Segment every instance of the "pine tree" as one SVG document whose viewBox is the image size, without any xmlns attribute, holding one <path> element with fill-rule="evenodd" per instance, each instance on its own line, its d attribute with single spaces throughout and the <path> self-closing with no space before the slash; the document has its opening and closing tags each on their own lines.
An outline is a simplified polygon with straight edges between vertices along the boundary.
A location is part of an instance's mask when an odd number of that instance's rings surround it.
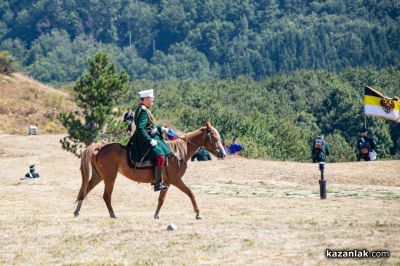
<svg viewBox="0 0 400 266">
<path fill-rule="evenodd" d="M 112 110 L 115 106 L 118 99 L 126 95 L 128 88 L 128 77 L 123 69 L 118 75 L 115 64 L 110 63 L 109 56 L 100 50 L 95 56 L 88 59 L 88 72 L 82 75 L 73 89 L 76 99 L 76 103 L 82 110 L 68 113 L 62 113 L 60 117 L 60 121 L 68 130 L 68 136 L 60 140 L 63 149 L 67 150 L 80 157 L 81 148 L 85 145 L 89 145 L 94 142 L 100 140 L 100 133 L 105 129 L 108 124 L 115 125 L 112 115 Z"/>
</svg>

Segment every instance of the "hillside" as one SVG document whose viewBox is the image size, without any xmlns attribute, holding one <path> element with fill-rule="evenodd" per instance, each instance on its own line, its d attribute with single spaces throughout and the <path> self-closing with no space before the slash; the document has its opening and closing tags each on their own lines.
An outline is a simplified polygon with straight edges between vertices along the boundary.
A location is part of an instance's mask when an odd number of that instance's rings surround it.
<svg viewBox="0 0 400 266">
<path fill-rule="evenodd" d="M 122 176 L 117 177 L 112 198 L 112 202 L 117 219 L 111 219 L 103 200 L 103 183 L 99 184 L 85 200 L 79 218 L 73 218 L 74 204 L 81 182 L 80 162 L 75 156 L 61 149 L 59 140 L 64 135 L 23 136 L 0 134 L 0 193 L 2 197 L 0 208 L 0 246 L 0 264 L 13 265 L 207 265 L 400 265 L 400 166 L 399 161 L 382 161 L 327 164 L 326 170 L 328 195 L 327 200 L 319 200 L 318 182 L 319 174 L 317 164 L 261 160 L 251 160 L 239 157 L 231 157 L 223 161 L 189 162 L 187 171 L 183 179 L 195 194 L 203 219 L 196 220 L 190 200 L 186 195 L 173 186 L 169 190 L 158 221 L 153 218 L 158 196 L 148 184 L 137 184 Z M 389 259 L 325 259 L 326 248 L 338 250 L 349 249 L 388 250 L 392 253 Z M 31 163 L 38 163 L 37 171 L 42 175 L 39 179 L 20 180 Z M 168 223 L 176 223 L 178 230 L 171 232 L 166 230 Z"/>
<path fill-rule="evenodd" d="M 243 77 L 233 80 L 220 80 L 203 82 L 187 80 L 179 81 L 131 81 L 128 96 L 118 99 L 116 106 L 118 120 L 122 119 L 122 113 L 128 107 L 135 107 L 137 103 L 137 91 L 151 88 L 155 89 L 156 101 L 152 110 L 158 122 L 173 128 L 179 132 L 196 129 L 208 120 L 217 128 L 223 139 L 229 143 L 234 136 L 239 137 L 239 142 L 245 146 L 245 156 L 252 158 L 269 158 L 280 160 L 308 161 L 310 157 L 310 141 L 322 131 L 332 147 L 328 162 L 340 162 L 355 161 L 356 143 L 360 128 L 364 125 L 363 108 L 363 87 L 367 84 L 375 88 L 383 88 L 384 93 L 391 96 L 399 95 L 398 86 L 400 79 L 400 68 L 398 66 L 382 70 L 370 68 L 351 68 L 339 73 L 320 71 L 297 71 L 289 75 L 277 75 L 262 81 L 257 81 Z M 64 132 L 57 119 L 59 112 L 72 110 L 75 106 L 68 93 L 48 87 L 20 74 L 16 74 L 11 77 L 1 76 L 0 83 L 0 130 L 9 133 L 27 134 L 29 124 L 37 124 L 41 133 L 49 133 Z M 376 144 L 379 159 L 395 159 L 400 157 L 400 124 L 381 119 L 367 118 L 367 127 Z"/>
<path fill-rule="evenodd" d="M 12 134 L 28 134 L 29 125 L 34 125 L 38 127 L 40 133 L 57 133 L 64 132 L 65 128 L 61 125 L 57 119 L 60 112 L 72 111 L 76 106 L 68 94 L 52 88 L 19 73 L 16 73 L 11 76 L 0 75 L 0 131 Z"/>
<path fill-rule="evenodd" d="M 380 68 L 385 68 L 400 62 L 400 9 L 397 0 L 374 0 L 352 1 L 344 0 L 324 1 L 274 0 L 207 0 L 95 1 L 35 0 L 10 0 L 0 4 L 0 50 L 8 50 L 17 58 L 24 71 L 45 83 L 61 84 L 76 80 L 84 69 L 86 58 L 100 49 L 110 52 L 120 67 L 125 69 L 132 79 L 168 80 L 185 79 L 207 80 L 233 78 L 243 75 L 261 79 L 281 72 L 288 73 L 301 69 L 339 71 L 347 67 L 358 67 L 370 65 Z"/>
</svg>

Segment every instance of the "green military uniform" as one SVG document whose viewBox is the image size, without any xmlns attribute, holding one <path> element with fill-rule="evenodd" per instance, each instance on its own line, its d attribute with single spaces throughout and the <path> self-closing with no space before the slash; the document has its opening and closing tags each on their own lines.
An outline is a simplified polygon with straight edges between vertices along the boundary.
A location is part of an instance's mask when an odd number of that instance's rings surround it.
<svg viewBox="0 0 400 266">
<path fill-rule="evenodd" d="M 191 161 L 194 161 L 196 159 L 199 161 L 204 161 L 211 160 L 211 156 L 209 152 L 202 147 L 192 156 Z"/>
<path fill-rule="evenodd" d="M 40 177 L 39 173 L 36 173 L 31 171 L 31 172 L 28 173 L 24 176 L 27 178 L 36 178 Z"/>
<path fill-rule="evenodd" d="M 154 124 L 154 118 L 150 110 L 141 104 L 135 110 L 134 118 L 134 122 L 136 126 L 136 129 L 131 139 L 130 143 L 132 147 L 131 157 L 132 161 L 138 162 L 142 161 L 143 162 L 148 160 L 155 161 L 157 156 L 163 155 L 165 159 L 171 152 L 170 148 L 167 145 L 163 140 L 161 129 L 161 126 Z M 157 144 L 154 148 L 150 143 L 153 139 L 157 141 Z"/>
<path fill-rule="evenodd" d="M 39 173 L 36 173 L 35 170 L 35 166 L 34 164 L 30 166 L 30 169 L 29 174 L 28 172 L 25 176 L 25 178 L 36 178 L 40 177 Z"/>
<path fill-rule="evenodd" d="M 330 151 L 329 145 L 323 138 L 319 137 L 317 137 L 317 138 L 314 142 L 313 146 L 312 147 L 312 159 L 314 163 L 319 162 L 325 162 L 327 154 L 328 156 Z M 318 139 L 322 144 L 322 148 L 321 149 L 317 149 L 315 146 L 315 142 L 317 142 Z"/>
</svg>

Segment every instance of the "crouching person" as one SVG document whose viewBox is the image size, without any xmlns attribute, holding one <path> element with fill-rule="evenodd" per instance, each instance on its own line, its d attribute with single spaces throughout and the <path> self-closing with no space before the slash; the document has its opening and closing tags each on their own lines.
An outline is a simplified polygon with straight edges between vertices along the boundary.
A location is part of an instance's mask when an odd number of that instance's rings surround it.
<svg viewBox="0 0 400 266">
<path fill-rule="evenodd" d="M 28 173 L 22 178 L 20 179 L 32 178 L 36 178 L 40 177 L 39 173 L 36 173 L 35 170 L 35 165 L 33 165 L 35 164 L 31 165 Z"/>
</svg>

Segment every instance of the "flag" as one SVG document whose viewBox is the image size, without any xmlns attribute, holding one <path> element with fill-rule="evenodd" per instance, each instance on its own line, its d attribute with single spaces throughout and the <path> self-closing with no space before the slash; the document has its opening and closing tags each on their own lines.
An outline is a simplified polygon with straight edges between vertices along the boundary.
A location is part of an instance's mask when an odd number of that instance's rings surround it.
<svg viewBox="0 0 400 266">
<path fill-rule="evenodd" d="M 389 98 L 384 96 L 377 91 L 369 87 L 365 87 L 364 102 L 364 111 L 365 115 L 382 117 L 388 119 L 400 122 L 400 111 L 399 102 L 398 98 Z"/>
</svg>

